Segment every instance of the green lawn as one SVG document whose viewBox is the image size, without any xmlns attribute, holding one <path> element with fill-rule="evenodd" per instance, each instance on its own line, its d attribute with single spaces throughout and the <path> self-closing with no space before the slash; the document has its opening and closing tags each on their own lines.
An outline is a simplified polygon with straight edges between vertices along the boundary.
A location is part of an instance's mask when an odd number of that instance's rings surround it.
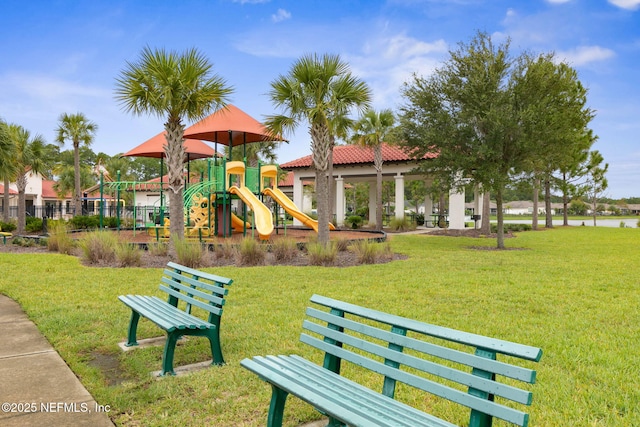
<svg viewBox="0 0 640 427">
<path fill-rule="evenodd" d="M 410 235 L 390 237 L 393 250 L 409 255 L 407 260 L 380 265 L 345 268 L 291 267 L 220 268 L 207 270 L 234 279 L 222 321 L 222 343 L 227 366 L 206 369 L 183 377 L 152 379 L 148 372 L 160 369 L 162 348 L 141 349 L 123 354 L 116 345 L 125 339 L 130 312 L 116 297 L 125 293 L 155 294 L 161 272 L 156 269 L 107 269 L 83 267 L 75 257 L 52 254 L 0 254 L 3 275 L 0 291 L 18 301 L 100 404 L 112 407 L 111 416 L 117 425 L 264 426 L 271 388 L 238 365 L 241 359 L 253 355 L 298 353 L 320 361 L 319 355 L 310 353 L 298 341 L 303 313 L 311 294 L 317 293 L 431 323 L 540 347 L 545 351 L 539 363 L 530 426 L 640 426 L 640 229 L 577 227 L 522 233 L 506 241 L 506 247 L 525 249 L 503 251 L 470 249 L 470 245 L 495 247 L 495 240 Z M 176 350 L 176 366 L 210 359 L 206 339 L 192 339 Z M 320 416 L 304 403 L 291 398 L 286 409 L 286 426 L 293 426 Z M 116 384 L 90 361 L 101 354 L 117 358 L 124 381 Z M 145 320 L 140 322 L 140 337 L 160 336 L 160 330 Z M 467 416 L 463 409 L 455 410 L 453 422 L 463 423 Z"/>
</svg>

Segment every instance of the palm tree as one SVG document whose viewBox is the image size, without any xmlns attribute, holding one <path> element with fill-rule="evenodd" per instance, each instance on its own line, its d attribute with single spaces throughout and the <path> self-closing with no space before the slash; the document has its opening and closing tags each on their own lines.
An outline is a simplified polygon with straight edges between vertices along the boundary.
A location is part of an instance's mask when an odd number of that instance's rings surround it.
<svg viewBox="0 0 640 427">
<path fill-rule="evenodd" d="M 74 194 L 73 198 L 74 206 L 74 216 L 81 215 L 82 211 L 81 198 L 81 184 L 80 161 L 80 145 L 90 146 L 93 141 L 94 135 L 98 128 L 97 124 L 89 121 L 83 113 L 69 114 L 65 113 L 60 116 L 59 120 L 60 124 L 56 130 L 57 135 L 56 140 L 60 145 L 64 145 L 65 141 L 71 141 L 73 145 L 74 155 L 74 172 L 75 176 L 74 185 Z"/>
<path fill-rule="evenodd" d="M 4 180 L 3 203 L 3 222 L 9 222 L 9 184 L 15 176 L 16 171 L 14 158 L 15 154 L 15 145 L 9 134 L 9 126 L 7 123 L 0 119 L 0 177 Z"/>
<path fill-rule="evenodd" d="M 329 242 L 329 207 L 327 174 L 331 157 L 332 137 L 336 128 L 335 122 L 343 119 L 353 107 L 362 110 L 368 107 L 370 99 L 370 90 L 366 84 L 352 75 L 347 64 L 341 60 L 339 56 L 326 54 L 321 57 L 315 54 L 304 56 L 295 62 L 287 76 L 281 76 L 271 83 L 270 99 L 278 107 L 284 109 L 285 113 L 268 117 L 265 124 L 273 133 L 280 134 L 292 131 L 304 121 L 309 125 L 313 162 L 316 173 L 316 182 L 318 217 L 318 243 L 325 245 Z"/>
<path fill-rule="evenodd" d="M 371 148 L 374 155 L 374 167 L 376 171 L 376 230 L 382 230 L 382 168 L 383 162 L 382 149 L 382 145 L 387 135 L 394 125 L 395 121 L 394 115 L 390 109 L 386 109 L 379 112 L 372 110 L 367 110 L 359 120 L 355 123 L 355 133 L 353 138 L 357 144 Z"/>
<path fill-rule="evenodd" d="M 224 107 L 232 90 L 222 78 L 212 73 L 212 64 L 194 48 L 182 53 L 168 52 L 163 49 L 156 50 L 146 47 L 142 51 L 139 61 L 135 63 L 128 63 L 116 81 L 116 97 L 126 111 L 135 115 L 152 114 L 166 119 L 165 125 L 166 137 L 165 156 L 167 160 L 170 215 L 170 234 L 175 238 L 184 238 L 184 216 L 183 205 L 184 183 L 183 169 L 184 149 L 184 118 L 193 121 L 203 118 L 212 111 Z"/>
<path fill-rule="evenodd" d="M 12 124 L 8 126 L 9 135 L 15 146 L 16 181 L 16 185 L 18 190 L 18 219 L 17 230 L 18 234 L 24 234 L 26 227 L 26 204 L 25 195 L 28 177 L 28 173 L 40 173 L 46 168 L 48 159 L 45 140 L 41 135 L 36 135 L 32 138 L 29 131 L 18 125 Z"/>
</svg>

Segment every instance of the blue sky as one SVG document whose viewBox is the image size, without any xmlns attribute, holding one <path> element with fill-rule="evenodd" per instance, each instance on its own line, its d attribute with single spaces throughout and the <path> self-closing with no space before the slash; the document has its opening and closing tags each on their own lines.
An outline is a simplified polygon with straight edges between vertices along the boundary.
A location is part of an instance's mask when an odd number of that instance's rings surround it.
<svg viewBox="0 0 640 427">
<path fill-rule="evenodd" d="M 153 116 L 133 116 L 124 112 L 114 99 L 114 81 L 128 61 L 136 61 L 143 46 L 181 51 L 195 46 L 214 64 L 214 70 L 235 89 L 230 102 L 259 120 L 275 111 L 267 96 L 272 81 L 288 71 L 294 60 L 307 53 L 334 53 L 350 64 L 352 71 L 370 85 L 374 98 L 374 107 L 396 109 L 401 102 L 400 87 L 414 73 L 426 76 L 443 63 L 459 42 L 468 42 L 478 30 L 489 32 L 498 43 L 511 38 L 512 52 L 554 53 L 578 70 L 580 80 L 589 89 L 588 106 L 597 112 L 591 127 L 599 138 L 593 148 L 599 150 L 609 164 L 607 196 L 617 198 L 640 195 L 640 0 L 532 0 L 524 1 L 478 0 L 152 0 L 69 1 L 65 0 L 4 0 L 0 17 L 0 116 L 6 121 L 19 124 L 53 142 L 59 114 L 81 112 L 100 126 L 91 149 L 112 155 L 127 151 L 163 130 L 163 120 Z M 301 127 L 278 151 L 278 161 L 285 162 L 311 153 L 307 129 Z"/>
</svg>

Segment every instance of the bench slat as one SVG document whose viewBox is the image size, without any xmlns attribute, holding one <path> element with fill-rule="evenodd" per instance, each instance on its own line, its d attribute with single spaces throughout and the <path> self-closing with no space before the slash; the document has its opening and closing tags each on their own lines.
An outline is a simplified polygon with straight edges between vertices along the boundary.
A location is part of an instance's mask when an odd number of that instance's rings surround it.
<svg viewBox="0 0 640 427">
<path fill-rule="evenodd" d="M 303 323 L 303 328 L 342 343 L 365 351 L 371 354 L 383 357 L 388 361 L 392 361 L 454 382 L 520 403 L 530 405 L 533 393 L 481 377 L 407 354 L 402 353 L 355 337 L 306 320 Z"/>
<path fill-rule="evenodd" d="M 159 289 L 185 302 L 203 309 L 209 312 L 219 316 L 222 312 L 222 308 L 217 306 L 208 304 L 194 298 L 188 296 L 178 291 L 165 286 L 160 285 Z"/>
<path fill-rule="evenodd" d="M 199 279 L 192 277 L 183 275 L 176 271 L 170 270 L 164 270 L 164 275 L 167 276 L 161 279 L 172 280 L 178 282 L 186 283 L 195 287 L 206 290 L 212 293 L 208 294 L 209 298 L 215 294 L 222 298 L 228 294 L 228 289 L 224 288 L 220 285 L 214 283 L 212 284 L 200 281 Z"/>
<path fill-rule="evenodd" d="M 200 298 L 209 302 L 215 307 L 222 307 L 226 301 L 224 299 L 219 297 L 202 291 L 197 288 L 193 288 L 165 277 L 161 277 L 161 282 L 165 284 L 171 288 L 175 290 L 176 289 L 184 292 L 183 296 L 175 296 L 181 299 L 188 296 Z"/>
<path fill-rule="evenodd" d="M 298 370 L 302 370 L 309 376 L 320 382 L 326 387 L 331 390 L 339 390 L 345 397 L 340 400 L 352 399 L 359 402 L 364 406 L 369 407 L 374 411 L 379 411 L 381 406 L 387 414 L 400 419 L 406 419 L 410 426 L 417 425 L 425 420 L 429 420 L 427 425 L 450 426 L 451 424 L 424 412 L 382 394 L 376 392 L 344 377 L 336 374 L 297 355 L 290 355 L 287 361 Z"/>
<path fill-rule="evenodd" d="M 162 329 L 171 332 L 177 329 L 207 329 L 215 326 L 172 306 L 165 301 L 157 297 L 152 297 L 140 295 L 128 295 L 118 297 L 123 303 L 154 323 Z"/>
<path fill-rule="evenodd" d="M 177 264 L 173 262 L 169 262 L 166 267 L 176 270 L 185 272 L 193 276 L 199 277 L 204 279 L 224 285 L 230 285 L 234 282 L 232 279 L 220 276 L 191 268 Z"/>
<path fill-rule="evenodd" d="M 411 386 L 479 411 L 505 420 L 518 425 L 527 425 L 528 414 L 518 410 L 497 404 L 491 401 L 485 400 L 446 386 L 442 384 L 404 372 L 358 354 L 325 342 L 304 333 L 300 337 L 301 341 L 312 346 L 362 367 L 378 373 L 395 379 Z"/>
<path fill-rule="evenodd" d="M 270 356 L 242 360 L 241 365 L 254 372 L 267 381 L 275 383 L 281 388 L 294 395 L 305 400 L 353 427 L 386 426 L 393 425 L 399 427 L 453 427 L 454 425 L 438 419 L 378 393 L 373 392 L 362 386 L 303 359 L 294 360 L 292 356 Z"/>
<path fill-rule="evenodd" d="M 459 343 L 487 349 L 497 353 L 534 361 L 539 361 L 543 351 L 539 348 L 497 339 L 429 324 L 374 310 L 315 294 L 311 298 L 311 302 L 324 306 L 338 309 L 361 317 L 390 325 L 394 325 L 409 330 Z"/>
<path fill-rule="evenodd" d="M 305 312 L 310 317 L 329 323 L 394 344 L 447 360 L 501 375 L 528 383 L 535 383 L 536 372 L 530 369 L 512 365 L 498 361 L 476 356 L 465 352 L 404 336 L 361 323 L 310 307 Z"/>
</svg>

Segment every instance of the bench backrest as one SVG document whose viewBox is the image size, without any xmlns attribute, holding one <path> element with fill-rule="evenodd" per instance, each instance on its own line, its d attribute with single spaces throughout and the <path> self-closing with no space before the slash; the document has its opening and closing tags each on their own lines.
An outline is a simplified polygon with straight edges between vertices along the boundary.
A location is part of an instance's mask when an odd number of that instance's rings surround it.
<svg viewBox="0 0 640 427">
<path fill-rule="evenodd" d="M 301 341 L 325 352 L 324 367 L 339 374 L 341 361 L 345 360 L 384 376 L 381 393 L 393 398 L 397 381 L 471 408 L 469 427 L 491 426 L 493 416 L 521 426 L 528 426 L 528 414 L 518 409 L 493 401 L 497 395 L 500 402 L 509 401 L 524 405 L 530 405 L 532 401 L 532 392 L 516 387 L 516 381 L 534 384 L 536 375 L 534 370 L 496 360 L 498 354 L 529 361 L 539 361 L 543 352 L 537 348 L 424 323 L 347 303 L 314 294 L 310 302 L 329 308 L 329 312 L 310 307 L 306 310 L 307 318 L 302 327 L 314 335 L 302 332 Z M 509 385 L 496 380 L 501 377 L 510 378 Z"/>
<path fill-rule="evenodd" d="M 169 261 L 163 274 L 159 288 L 168 294 L 168 303 L 191 314 L 193 306 L 208 311 L 208 322 L 219 327 L 222 310 L 228 290 L 224 287 L 232 284 L 233 280 L 187 267 Z M 182 300 L 183 306 L 179 305 Z"/>
</svg>

